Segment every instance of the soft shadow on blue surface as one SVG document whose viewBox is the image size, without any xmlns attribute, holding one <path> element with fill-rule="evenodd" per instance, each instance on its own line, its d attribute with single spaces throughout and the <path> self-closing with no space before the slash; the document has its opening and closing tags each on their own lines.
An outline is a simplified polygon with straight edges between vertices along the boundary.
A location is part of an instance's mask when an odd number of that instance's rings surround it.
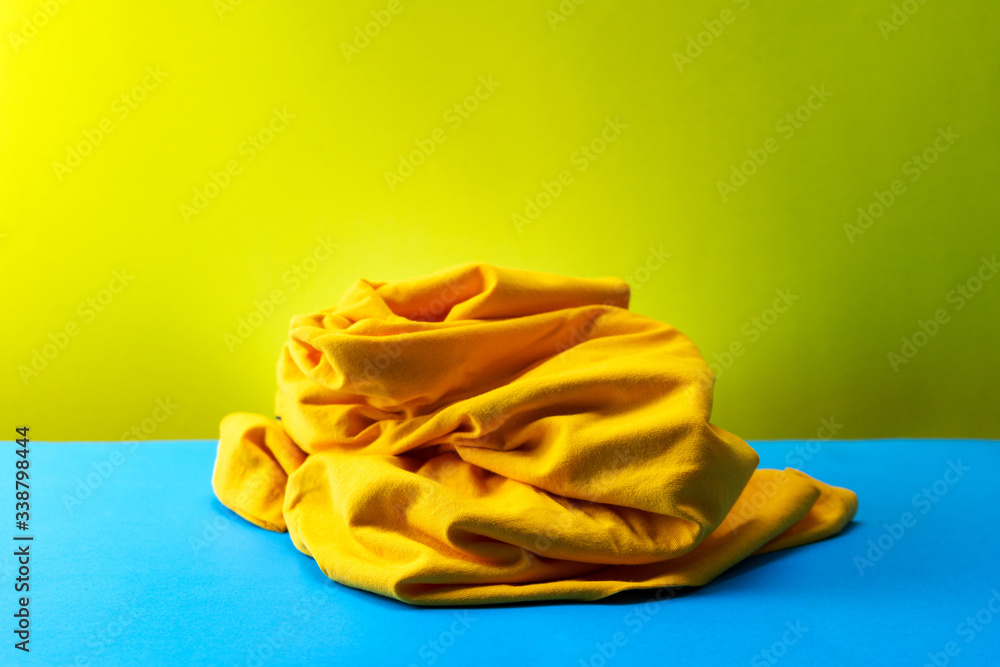
<svg viewBox="0 0 1000 667">
<path fill-rule="evenodd" d="M 702 588 L 707 588 L 713 585 L 723 585 L 736 579 L 744 578 L 758 568 L 777 568 L 777 575 L 782 567 L 781 561 L 792 554 L 794 549 L 807 549 L 812 545 L 808 544 L 791 549 L 785 549 L 760 555 L 752 556 L 737 564 L 717 577 L 711 584 Z M 841 532 L 823 541 L 845 539 L 855 531 L 861 529 L 863 523 L 855 520 L 843 528 Z"/>
</svg>

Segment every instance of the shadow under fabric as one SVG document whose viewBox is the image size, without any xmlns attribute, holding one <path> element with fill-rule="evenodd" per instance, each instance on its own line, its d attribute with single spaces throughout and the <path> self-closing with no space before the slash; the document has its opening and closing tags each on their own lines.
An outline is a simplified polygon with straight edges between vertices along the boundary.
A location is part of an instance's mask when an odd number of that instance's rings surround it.
<svg viewBox="0 0 1000 667">
<path fill-rule="evenodd" d="M 293 318 L 278 364 L 277 421 L 261 415 L 236 412 L 223 418 L 212 486 L 221 502 L 246 520 L 272 531 L 288 531 L 297 549 L 314 558 L 327 577 L 344 584 L 419 605 L 481 604 L 554 599 L 594 600 L 628 589 L 703 585 L 746 557 L 819 540 L 839 532 L 854 516 L 858 502 L 853 491 L 825 484 L 797 470 L 757 470 L 758 456 L 742 439 L 709 423 L 714 377 L 693 343 L 673 327 L 628 311 L 629 286 L 621 279 L 580 279 L 474 263 L 395 283 L 358 280 L 336 307 Z"/>
</svg>

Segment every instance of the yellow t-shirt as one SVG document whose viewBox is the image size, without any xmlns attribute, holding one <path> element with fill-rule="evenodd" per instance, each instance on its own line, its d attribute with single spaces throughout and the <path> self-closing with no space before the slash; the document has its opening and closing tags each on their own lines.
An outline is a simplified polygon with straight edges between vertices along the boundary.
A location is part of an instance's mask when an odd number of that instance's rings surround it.
<svg viewBox="0 0 1000 667">
<path fill-rule="evenodd" d="M 757 470 L 758 456 L 743 440 L 709 422 L 714 378 L 694 344 L 674 327 L 628 311 L 629 286 L 619 279 L 581 279 L 474 263 L 395 283 L 358 280 L 337 306 L 294 318 L 278 363 L 277 420 L 238 412 L 223 418 L 213 484 L 220 501 L 245 519 L 270 530 L 288 531 L 297 549 L 312 556 L 330 579 L 414 604 L 479 604 L 552 599 L 596 599 L 628 589 L 703 585 L 747 556 L 815 541 L 839 532 L 854 516 L 858 503 L 854 492 L 825 484 L 797 470 Z"/>
</svg>

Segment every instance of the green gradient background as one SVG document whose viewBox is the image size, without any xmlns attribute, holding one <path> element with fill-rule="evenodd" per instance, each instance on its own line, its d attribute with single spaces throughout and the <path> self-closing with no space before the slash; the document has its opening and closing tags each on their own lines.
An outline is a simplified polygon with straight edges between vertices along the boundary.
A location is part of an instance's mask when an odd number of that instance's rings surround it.
<svg viewBox="0 0 1000 667">
<path fill-rule="evenodd" d="M 0 260 L 5 320 L 1 427 L 29 423 L 34 439 L 115 439 L 153 414 L 157 399 L 169 399 L 179 407 L 144 438 L 216 437 L 219 418 L 233 410 L 272 412 L 275 361 L 291 315 L 333 305 L 354 279 L 396 280 L 471 260 L 579 276 L 632 276 L 634 311 L 670 322 L 692 337 L 709 359 L 739 340 L 746 351 L 718 375 L 714 422 L 746 438 L 808 438 L 827 435 L 821 420 L 834 418 L 836 438 L 903 436 L 1000 437 L 997 337 L 1000 281 L 991 281 L 957 313 L 945 296 L 999 250 L 997 173 L 1000 5 L 930 0 L 885 40 L 878 24 L 893 13 L 892 2 L 615 3 L 589 0 L 553 29 L 546 14 L 558 0 L 481 3 L 401 0 L 402 11 L 348 63 L 339 46 L 388 2 L 282 3 L 246 0 L 221 16 L 210 0 L 177 3 L 69 2 L 23 43 L 24 19 L 40 11 L 40 2 L 4 2 L 0 15 Z M 274 106 L 297 117 L 188 225 L 178 209 L 237 153 L 241 141 L 267 124 Z M 530 225 L 519 231 L 510 219 L 598 133 L 607 116 L 629 127 Z M 437 126 L 449 138 L 394 192 L 383 174 Z M 894 371 L 886 357 L 940 307 L 953 317 L 909 363 Z M 849 242 L 843 227 L 898 177 L 908 189 L 865 234 Z M 116 128 L 60 183 L 51 165 L 106 115 Z M 716 183 L 773 135 L 781 148 L 725 202 Z M 949 126 L 962 137 L 916 183 L 905 179 L 901 166 Z M 275 288 L 288 298 L 231 354 L 223 337 Z M 672 56 L 726 8 L 736 19 L 681 73 Z M 501 85 L 459 128 L 451 129 L 441 115 L 491 74 Z M 834 94 L 789 140 L 779 137 L 774 123 L 806 101 L 814 84 Z M 76 305 L 98 293 L 122 266 L 136 277 L 92 322 L 83 322 Z M 82 331 L 26 384 L 17 370 L 72 320 Z M 111 103 L 142 80 L 147 65 L 169 74 L 124 121 L 111 112 Z M 328 234 L 338 249 L 295 291 L 281 278 Z M 743 333 L 785 287 L 800 299 L 754 342 Z M 660 246 L 671 258 L 641 283 L 635 273 Z"/>
</svg>

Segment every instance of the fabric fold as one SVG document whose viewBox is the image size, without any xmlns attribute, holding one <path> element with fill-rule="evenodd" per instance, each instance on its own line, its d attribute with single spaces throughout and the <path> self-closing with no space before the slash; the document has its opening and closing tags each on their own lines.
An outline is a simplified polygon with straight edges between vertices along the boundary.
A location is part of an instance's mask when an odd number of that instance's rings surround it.
<svg viewBox="0 0 1000 667">
<path fill-rule="evenodd" d="M 257 526 L 288 532 L 297 548 L 315 559 L 325 574 L 338 582 L 416 604 L 478 604 L 547 599 L 595 599 L 632 588 L 702 585 L 747 556 L 818 540 L 840 531 L 856 513 L 856 495 L 793 470 L 757 470 L 758 455 L 745 441 L 710 423 L 714 377 L 694 344 L 673 326 L 628 311 L 628 286 L 622 280 L 573 278 L 474 263 L 395 283 L 358 280 L 337 306 L 294 318 L 277 366 L 276 420 L 240 412 L 223 419 L 213 484 L 220 501 Z"/>
</svg>

